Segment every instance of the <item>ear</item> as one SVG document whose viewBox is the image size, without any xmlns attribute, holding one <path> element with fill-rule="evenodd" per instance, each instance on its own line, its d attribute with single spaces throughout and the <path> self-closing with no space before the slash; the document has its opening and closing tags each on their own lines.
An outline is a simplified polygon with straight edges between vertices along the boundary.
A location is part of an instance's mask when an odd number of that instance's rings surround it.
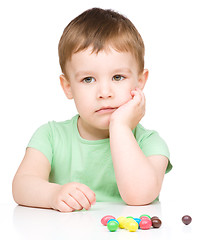
<svg viewBox="0 0 202 240">
<path fill-rule="evenodd" d="M 73 97 L 71 87 L 70 81 L 67 79 L 66 78 L 64 74 L 63 74 L 61 75 L 60 76 L 60 83 L 63 90 L 65 94 L 68 99 L 73 99 Z"/>
<path fill-rule="evenodd" d="M 138 87 L 142 90 L 143 90 L 147 81 L 149 73 L 148 69 L 144 69 L 142 73 L 139 75 L 138 82 Z"/>
</svg>

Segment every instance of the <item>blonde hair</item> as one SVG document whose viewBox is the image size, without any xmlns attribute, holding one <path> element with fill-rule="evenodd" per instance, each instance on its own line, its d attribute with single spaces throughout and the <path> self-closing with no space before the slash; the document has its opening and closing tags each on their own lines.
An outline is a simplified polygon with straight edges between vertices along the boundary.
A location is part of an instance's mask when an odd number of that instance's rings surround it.
<svg viewBox="0 0 202 240">
<path fill-rule="evenodd" d="M 129 19 L 122 15 L 112 10 L 105 10 L 98 8 L 94 8 L 86 11 L 81 14 L 70 22 L 64 30 L 60 40 L 58 48 L 59 56 L 59 60 L 62 72 L 65 74 L 65 65 L 68 60 L 71 60 L 71 56 L 75 53 L 87 49 L 88 47 L 92 47 L 92 52 L 98 52 L 105 49 L 110 46 L 116 50 L 122 52 L 131 52 L 135 57 L 138 64 L 139 70 L 138 68 L 140 74 L 144 69 L 144 58 L 145 50 L 143 41 L 141 36 L 133 24 Z"/>
</svg>

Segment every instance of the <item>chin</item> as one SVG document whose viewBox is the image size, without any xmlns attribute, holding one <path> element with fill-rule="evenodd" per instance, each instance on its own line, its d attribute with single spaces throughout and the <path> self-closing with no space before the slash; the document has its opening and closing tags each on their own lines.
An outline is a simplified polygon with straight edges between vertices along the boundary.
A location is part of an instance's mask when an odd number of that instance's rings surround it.
<svg viewBox="0 0 202 240">
<path fill-rule="evenodd" d="M 110 118 L 109 116 L 108 118 L 106 118 L 99 122 L 101 123 L 99 124 L 101 129 L 104 130 L 109 130 Z"/>
</svg>

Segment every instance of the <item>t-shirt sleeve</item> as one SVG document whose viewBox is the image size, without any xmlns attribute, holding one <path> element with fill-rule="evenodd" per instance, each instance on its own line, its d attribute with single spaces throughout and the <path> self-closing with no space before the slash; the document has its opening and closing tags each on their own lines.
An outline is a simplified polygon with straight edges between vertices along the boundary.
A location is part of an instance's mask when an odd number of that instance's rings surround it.
<svg viewBox="0 0 202 240">
<path fill-rule="evenodd" d="M 49 161 L 51 165 L 52 161 L 53 152 L 52 143 L 52 131 L 50 126 L 49 123 L 47 123 L 38 128 L 33 135 L 30 140 L 27 146 L 28 147 L 34 148 L 38 150 L 44 154 L 47 158 Z"/>
<path fill-rule="evenodd" d="M 167 174 L 172 168 L 172 164 L 170 162 L 170 155 L 168 147 L 164 140 L 162 139 L 156 131 L 148 131 L 141 135 L 142 136 L 138 139 L 138 143 L 145 156 L 160 155 L 162 155 L 168 158 L 168 163 L 166 171 Z"/>
</svg>

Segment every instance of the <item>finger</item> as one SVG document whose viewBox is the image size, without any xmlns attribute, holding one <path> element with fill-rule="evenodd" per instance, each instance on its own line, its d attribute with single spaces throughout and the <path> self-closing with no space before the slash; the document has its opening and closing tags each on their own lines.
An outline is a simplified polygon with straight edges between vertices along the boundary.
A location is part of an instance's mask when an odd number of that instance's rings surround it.
<svg viewBox="0 0 202 240">
<path fill-rule="evenodd" d="M 81 207 L 86 209 L 87 211 L 91 206 L 91 204 L 85 194 L 79 189 L 78 189 L 72 193 L 72 197 L 79 203 Z"/>
<path fill-rule="evenodd" d="M 143 92 L 143 91 L 140 90 L 141 98 L 141 102 L 140 106 L 141 106 L 143 111 L 142 112 L 144 117 L 145 111 L 145 105 L 146 101 L 145 96 Z"/>
<path fill-rule="evenodd" d="M 142 91 L 143 99 L 143 104 L 145 105 L 146 104 L 146 100 L 145 95 Z"/>
<path fill-rule="evenodd" d="M 144 106 L 145 102 L 145 96 L 142 90 L 138 88 L 137 87 L 137 91 L 140 97 L 140 104 L 141 102 Z"/>
<path fill-rule="evenodd" d="M 74 193 L 70 193 L 65 197 L 64 201 L 67 205 L 76 210 L 82 210 L 83 208 L 79 203 L 74 197 L 74 195 L 73 197 Z"/>
<path fill-rule="evenodd" d="M 145 96 L 142 90 L 139 89 L 139 94 L 140 92 L 142 104 L 145 104 Z"/>
<path fill-rule="evenodd" d="M 134 95 L 133 99 L 135 103 L 139 105 L 141 101 L 141 96 L 140 92 L 138 88 L 134 88 L 136 89 L 133 91 L 132 90 L 132 94 L 134 94 Z"/>
<path fill-rule="evenodd" d="M 74 209 L 67 205 L 64 201 L 60 201 L 58 205 L 57 210 L 59 210 L 61 212 L 73 212 L 74 210 Z"/>
<path fill-rule="evenodd" d="M 94 204 L 96 202 L 96 198 L 95 194 L 89 187 L 84 184 L 78 184 L 78 186 L 77 186 L 80 191 L 85 195 L 88 200 L 90 204 Z"/>
</svg>

